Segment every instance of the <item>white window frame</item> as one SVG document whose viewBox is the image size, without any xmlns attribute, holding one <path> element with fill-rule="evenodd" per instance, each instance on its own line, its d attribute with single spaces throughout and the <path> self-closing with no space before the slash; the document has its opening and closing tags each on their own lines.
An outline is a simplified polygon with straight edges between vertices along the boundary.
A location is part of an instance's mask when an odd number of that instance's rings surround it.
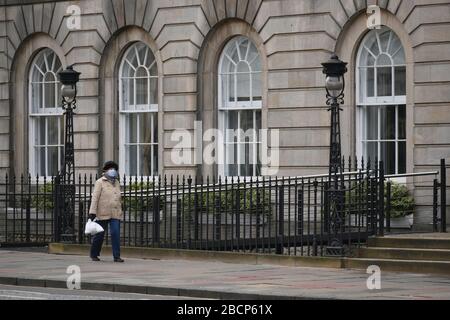
<svg viewBox="0 0 450 320">
<path fill-rule="evenodd" d="M 394 139 L 382 139 L 381 134 L 381 106 L 360 106 L 358 114 L 359 128 L 360 132 L 359 139 L 360 143 L 361 155 L 364 155 L 364 149 L 363 144 L 368 143 L 377 143 L 377 148 L 378 152 L 377 155 L 378 159 L 381 159 L 381 143 L 395 143 L 395 156 L 396 160 L 395 167 L 395 174 L 399 173 L 399 164 L 398 160 L 399 154 L 399 143 L 407 143 L 407 139 L 399 139 L 399 107 L 402 106 L 406 109 L 406 105 L 389 105 L 388 108 L 395 108 L 395 114 L 396 130 Z M 367 136 L 363 123 L 365 123 L 364 114 L 365 116 L 365 110 L 362 108 L 376 108 L 377 110 L 378 123 L 377 130 L 377 139 L 365 139 L 361 138 Z M 371 159 L 372 161 L 375 159 Z"/>
<path fill-rule="evenodd" d="M 367 142 L 377 142 L 378 158 L 381 161 L 381 152 L 380 143 L 385 142 L 395 142 L 395 156 L 396 160 L 395 167 L 395 173 L 398 173 L 399 161 L 399 142 L 405 142 L 407 146 L 407 137 L 404 139 L 399 139 L 399 127 L 398 108 L 402 105 L 406 106 L 406 95 L 395 96 L 395 67 L 406 67 L 406 63 L 402 64 L 395 64 L 393 58 L 395 56 L 388 53 L 393 36 L 398 37 L 393 30 L 383 27 L 382 29 L 370 31 L 363 40 L 360 45 L 357 56 L 356 69 L 356 99 L 357 103 L 356 118 L 356 132 L 357 138 L 356 153 L 359 158 L 365 156 L 363 144 Z M 361 69 L 369 67 L 361 65 L 363 49 L 369 50 L 366 45 L 373 33 L 376 37 L 379 52 L 378 56 L 372 55 L 374 59 L 374 97 L 361 97 Z M 382 67 L 391 67 L 392 96 L 377 96 L 377 58 L 380 54 L 388 55 L 391 59 L 391 65 Z M 395 107 L 396 128 L 395 139 L 381 139 L 381 125 L 380 110 L 382 106 L 391 107 Z M 372 108 L 378 108 L 378 129 L 377 140 L 369 140 L 365 139 L 366 135 L 364 128 L 365 121 L 364 117 L 365 113 L 363 108 Z M 390 31 L 390 34 L 386 51 L 382 51 L 381 41 L 379 35 L 385 31 Z M 403 45 L 395 51 L 397 55 L 399 51 L 404 53 Z"/>
<path fill-rule="evenodd" d="M 136 42 L 129 47 L 123 55 L 119 70 L 119 159 L 119 163 L 124 169 L 125 175 L 130 176 L 127 171 L 129 164 L 126 163 L 126 148 L 133 145 L 137 146 L 137 151 L 139 156 L 139 147 L 145 145 L 150 146 L 152 160 L 155 151 L 158 158 L 159 153 L 159 133 L 154 134 L 154 126 L 158 124 L 158 103 L 154 103 L 150 101 L 151 97 L 151 80 L 156 81 L 156 88 L 153 96 L 158 100 L 158 95 L 159 79 L 158 74 L 152 76 L 151 70 L 156 64 L 156 60 L 151 49 L 145 44 L 141 42 Z M 136 79 L 143 79 L 135 75 L 131 77 L 127 77 L 123 76 L 123 70 L 125 63 L 128 63 L 135 71 L 140 68 L 144 68 L 147 72 L 147 98 L 147 104 L 136 104 Z M 140 125 L 139 117 L 145 114 L 151 114 L 151 143 L 141 143 L 139 140 Z M 130 143 L 126 141 L 127 123 L 126 117 L 132 114 L 138 115 L 136 130 L 137 143 Z M 123 79 L 133 80 L 133 104 L 125 106 L 123 100 Z M 140 61 L 138 51 L 138 46 L 146 46 L 146 51 L 144 63 L 149 54 L 153 60 L 150 64 L 150 66 L 146 66 Z M 131 51 L 134 51 L 137 56 L 138 65 L 134 66 L 127 58 Z M 150 177 L 154 176 L 154 171 L 158 176 L 160 164 L 158 159 L 158 167 L 155 168 L 155 163 L 151 160 L 151 173 Z M 141 159 L 137 156 L 136 170 L 137 174 L 131 176 L 136 177 L 147 177 L 140 174 L 140 163 Z"/>
<path fill-rule="evenodd" d="M 47 47 L 38 53 L 34 58 L 30 68 L 28 79 L 28 116 L 29 122 L 28 136 L 29 170 L 32 177 L 38 176 L 43 178 L 49 176 L 48 159 L 48 148 L 53 147 L 58 147 L 58 171 L 61 170 L 63 163 L 62 153 L 64 150 L 64 142 L 62 136 L 64 132 L 63 123 L 63 111 L 60 106 L 61 96 L 58 89 L 60 84 L 57 75 L 62 69 L 62 64 L 57 54 Z M 58 124 L 58 143 L 55 145 L 48 145 L 48 117 L 56 117 L 60 118 Z M 45 131 L 46 133 L 44 146 L 35 144 L 35 134 L 38 128 L 38 120 L 42 118 L 45 119 Z M 45 105 L 46 98 L 45 95 L 45 84 L 55 84 L 54 100 L 56 105 L 50 108 Z M 45 175 L 38 174 L 37 159 L 37 148 L 44 148 L 45 156 Z M 37 104 L 33 100 L 33 85 L 40 85 L 41 96 L 43 108 L 36 113 L 34 106 Z M 33 82 L 34 71 L 42 74 L 43 81 Z M 54 77 L 55 81 L 45 81 L 45 76 L 49 71 Z M 37 64 L 40 59 L 44 59 L 44 63 L 46 70 L 41 70 Z M 53 59 L 50 64 L 48 60 L 48 54 L 53 54 Z M 55 70 L 55 65 L 58 60 L 60 68 Z"/>
<path fill-rule="evenodd" d="M 390 30 L 390 36 L 387 51 L 390 49 L 390 45 L 392 42 L 392 36 L 398 37 L 395 32 L 385 27 L 380 30 L 376 29 L 369 32 L 363 40 L 359 48 L 357 57 L 356 78 L 356 100 L 358 106 L 371 105 L 401 105 L 406 104 L 406 95 L 395 96 L 395 67 L 406 67 L 406 63 L 402 64 L 395 64 L 393 58 L 402 51 L 398 51 L 404 48 L 400 47 L 393 56 L 388 52 L 381 51 L 381 49 L 379 33 L 385 31 Z M 378 91 L 377 88 L 377 69 L 383 67 L 391 67 L 392 81 L 391 96 L 377 96 Z M 361 66 L 361 62 L 363 50 L 371 51 L 365 46 L 365 42 L 368 42 L 370 37 L 372 34 L 376 34 L 379 49 L 380 51 L 376 58 L 372 52 L 371 54 L 374 58 L 375 62 L 373 67 L 367 66 Z M 369 97 L 365 96 L 364 99 L 361 99 L 361 76 L 360 69 L 369 69 L 374 68 L 374 97 Z M 377 66 L 377 58 L 381 54 L 388 55 L 392 62 L 390 66 Z"/>
<path fill-rule="evenodd" d="M 253 175 L 245 178 L 256 177 L 258 156 L 257 152 L 258 148 L 261 149 L 261 140 L 257 138 L 260 137 L 254 129 L 253 142 L 242 142 L 240 134 L 237 137 L 237 142 L 228 142 L 226 122 L 227 112 L 238 112 L 237 117 L 238 121 L 237 128 L 241 128 L 240 122 L 241 116 L 241 112 L 246 111 L 253 111 L 253 128 L 256 128 L 256 112 L 262 113 L 262 87 L 261 88 L 261 99 L 255 100 L 253 94 L 253 78 L 255 74 L 261 77 L 260 82 L 262 86 L 262 70 L 253 70 L 251 65 L 257 59 L 261 59 L 260 54 L 252 41 L 244 36 L 238 36 L 231 39 L 224 47 L 221 54 L 218 66 L 218 128 L 222 135 L 217 144 L 218 154 L 220 158 L 218 165 L 218 174 L 223 177 L 232 178 L 226 171 L 227 164 L 226 163 L 227 154 L 226 153 L 227 145 L 253 144 L 253 148 L 252 157 Z M 249 95 L 250 101 L 238 101 L 237 78 L 237 74 L 248 74 L 249 78 Z M 246 63 L 250 72 L 235 72 L 222 72 L 226 58 L 237 67 L 238 63 Z M 225 100 L 222 88 L 223 81 L 227 81 L 227 87 L 229 83 L 228 76 L 233 76 L 234 94 L 234 101 L 228 101 L 228 96 Z M 237 63 L 229 56 L 228 51 L 231 47 L 235 47 L 238 54 L 239 62 Z M 246 52 L 244 56 L 241 55 L 240 47 L 244 42 L 248 42 Z M 249 61 L 248 56 L 252 45 L 257 55 Z M 241 177 L 241 170 L 239 162 L 237 166 L 238 177 Z M 240 159 L 240 152 L 241 148 L 237 148 L 237 159 Z"/>
</svg>

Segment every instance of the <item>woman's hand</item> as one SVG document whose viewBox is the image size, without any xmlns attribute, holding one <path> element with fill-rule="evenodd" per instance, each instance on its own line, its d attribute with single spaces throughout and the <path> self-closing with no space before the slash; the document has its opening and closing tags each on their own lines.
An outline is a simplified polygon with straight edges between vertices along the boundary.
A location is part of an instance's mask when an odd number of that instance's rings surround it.
<svg viewBox="0 0 450 320">
<path fill-rule="evenodd" d="M 89 214 L 89 219 L 92 221 L 94 221 L 96 217 L 96 215 L 94 214 Z"/>
</svg>

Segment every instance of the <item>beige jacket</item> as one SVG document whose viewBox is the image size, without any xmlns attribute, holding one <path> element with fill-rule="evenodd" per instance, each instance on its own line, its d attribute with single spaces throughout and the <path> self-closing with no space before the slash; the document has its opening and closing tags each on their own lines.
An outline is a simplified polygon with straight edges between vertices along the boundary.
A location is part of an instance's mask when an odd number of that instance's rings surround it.
<svg viewBox="0 0 450 320">
<path fill-rule="evenodd" d="M 116 219 L 123 220 L 122 202 L 120 186 L 120 182 L 116 180 L 114 184 L 110 182 L 106 177 L 102 177 L 96 181 L 94 189 L 92 196 L 90 209 L 88 214 L 96 214 L 98 220 L 103 220 Z"/>
</svg>

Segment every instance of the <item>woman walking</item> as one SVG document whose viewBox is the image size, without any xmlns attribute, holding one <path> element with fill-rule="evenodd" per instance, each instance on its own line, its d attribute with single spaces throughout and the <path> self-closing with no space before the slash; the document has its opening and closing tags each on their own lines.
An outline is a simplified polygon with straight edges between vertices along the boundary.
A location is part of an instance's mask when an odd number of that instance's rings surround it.
<svg viewBox="0 0 450 320">
<path fill-rule="evenodd" d="M 104 232 L 99 233 L 93 236 L 91 248 L 90 252 L 90 256 L 93 261 L 100 261 L 99 257 L 101 251 L 105 233 L 109 224 L 114 262 L 125 262 L 120 256 L 120 223 L 123 219 L 122 204 L 118 170 L 118 164 L 112 161 L 107 161 L 103 167 L 103 175 L 96 181 L 92 197 L 89 213 L 89 217 L 92 221 L 97 217 L 97 222 L 104 228 Z"/>
</svg>

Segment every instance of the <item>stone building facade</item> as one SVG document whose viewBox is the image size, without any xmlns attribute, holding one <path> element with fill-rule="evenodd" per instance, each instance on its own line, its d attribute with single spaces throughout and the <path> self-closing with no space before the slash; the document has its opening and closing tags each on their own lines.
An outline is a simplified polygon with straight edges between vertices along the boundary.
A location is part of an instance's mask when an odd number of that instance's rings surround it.
<svg viewBox="0 0 450 320">
<path fill-rule="evenodd" d="M 174 130 L 185 129 L 192 133 L 196 121 L 202 121 L 202 130 L 219 127 L 222 122 L 231 127 L 238 117 L 241 125 L 279 131 L 279 176 L 303 175 L 327 172 L 329 147 L 329 114 L 325 105 L 324 77 L 321 64 L 335 51 L 348 65 L 342 120 L 343 155 L 377 155 L 391 164 L 390 172 L 409 172 L 438 169 L 439 159 L 446 158 L 450 164 L 450 0 L 115 0 L 48 1 L 44 0 L 0 0 L 0 170 L 17 173 L 51 174 L 51 169 L 61 158 L 61 129 L 56 108 L 58 99 L 56 70 L 71 65 L 82 74 L 78 87 L 78 106 L 75 118 L 76 167 L 79 173 L 95 173 L 104 160 L 115 159 L 132 174 L 226 174 L 257 175 L 255 167 L 221 169 L 218 165 L 176 164 L 171 156 L 177 144 L 171 138 Z M 367 27 L 369 5 L 379 5 L 382 28 L 371 31 Z M 79 27 L 73 19 L 77 7 L 80 14 Z M 253 152 L 242 149 L 247 156 Z M 258 55 L 253 61 L 248 57 Z"/>
</svg>

